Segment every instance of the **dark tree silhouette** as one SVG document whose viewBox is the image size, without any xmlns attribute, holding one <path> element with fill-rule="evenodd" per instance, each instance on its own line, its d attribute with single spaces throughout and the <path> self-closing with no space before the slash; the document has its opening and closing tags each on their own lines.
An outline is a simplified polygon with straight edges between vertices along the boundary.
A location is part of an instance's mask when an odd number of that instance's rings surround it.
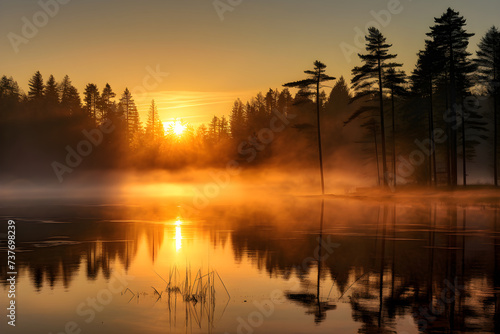
<svg viewBox="0 0 500 334">
<path fill-rule="evenodd" d="M 120 98 L 119 107 L 120 113 L 123 114 L 126 126 L 125 129 L 127 140 L 128 145 L 132 145 L 131 144 L 134 138 L 140 127 L 140 123 L 139 116 L 135 102 L 127 87 Z"/>
<path fill-rule="evenodd" d="M 105 86 L 101 95 L 100 104 L 99 102 L 101 115 L 100 116 L 101 120 L 110 119 L 112 119 L 115 111 L 115 108 L 114 101 L 112 101 L 116 96 L 109 84 L 107 83 Z"/>
<path fill-rule="evenodd" d="M 28 96 L 29 100 L 35 102 L 39 102 L 43 99 L 45 86 L 44 87 L 43 79 L 41 74 L 38 70 L 29 81 L 28 87 L 29 86 Z"/>
<path fill-rule="evenodd" d="M 333 111 L 337 105 L 341 108 L 345 108 L 350 102 L 352 98 L 351 93 L 347 84 L 343 76 L 341 76 L 337 81 L 330 93 L 328 98 L 326 107 L 328 111 Z"/>
<path fill-rule="evenodd" d="M 425 50 L 419 52 L 418 55 L 417 65 L 411 77 L 412 85 L 412 93 L 424 99 L 428 99 L 428 132 L 431 154 L 429 158 L 429 184 L 432 184 L 433 178 L 434 176 L 434 185 L 437 185 L 436 148 L 434 134 L 434 104 L 433 100 L 436 80 L 438 75 L 442 69 L 442 61 L 444 57 L 440 50 L 435 47 L 433 41 L 426 41 Z"/>
<path fill-rule="evenodd" d="M 219 140 L 218 131 L 219 119 L 217 116 L 213 116 L 213 117 L 208 127 L 208 136 L 211 141 L 216 142 Z"/>
<path fill-rule="evenodd" d="M 61 108 L 69 115 L 74 116 L 81 113 L 81 101 L 80 96 L 77 89 L 72 84 L 70 78 L 66 75 L 62 81 L 59 85 L 60 95 L 61 96 L 60 100 Z"/>
<path fill-rule="evenodd" d="M 56 81 L 53 75 L 50 75 L 45 86 L 44 94 L 45 104 L 45 108 L 50 111 L 54 111 L 57 107 L 59 104 L 59 92 Z"/>
<path fill-rule="evenodd" d="M 384 82 L 383 84 L 384 71 L 389 68 L 393 68 L 403 66 L 400 64 L 386 62 L 389 60 L 394 59 L 397 55 L 389 54 L 389 50 L 392 45 L 387 43 L 386 39 L 378 29 L 372 27 L 368 29 L 368 34 L 365 38 L 367 42 L 366 47 L 367 54 L 359 54 L 360 59 L 365 63 L 360 67 L 355 67 L 352 71 L 353 76 L 352 83 L 353 87 L 357 94 L 356 98 L 366 97 L 374 93 L 374 85 L 378 85 L 378 93 L 380 120 L 383 170 L 384 180 L 384 187 L 388 184 L 387 175 L 388 177 L 386 146 L 385 126 L 384 113 L 384 103 L 383 99 L 384 93 Z"/>
<path fill-rule="evenodd" d="M 289 111 L 290 111 L 293 102 L 293 98 L 287 88 L 284 88 L 280 93 L 278 97 L 277 106 L 278 104 L 278 110 L 285 113 Z"/>
<path fill-rule="evenodd" d="M 500 90 L 500 32 L 494 25 L 485 35 L 481 40 L 478 46 L 477 57 L 475 60 L 478 67 L 478 80 L 487 87 L 489 93 L 493 98 L 494 105 L 493 110 L 493 122 L 494 126 L 493 143 L 494 179 L 494 185 L 498 187 L 498 109 Z"/>
<path fill-rule="evenodd" d="M 350 113 L 351 107 L 350 102 L 352 98 L 349 86 L 342 75 L 336 82 L 331 91 L 325 104 L 325 116 L 323 120 L 323 123 L 327 129 L 327 133 L 324 136 L 325 150 L 327 154 L 334 154 L 335 150 L 339 148 L 339 144 L 343 146 L 349 144 L 352 139 L 348 132 L 344 132 L 344 122 Z"/>
<path fill-rule="evenodd" d="M 271 114 L 273 110 L 277 109 L 277 105 L 279 94 L 278 90 L 274 90 L 270 89 L 269 90 L 265 97 L 266 106 L 266 110 L 267 114 Z"/>
<path fill-rule="evenodd" d="M 148 115 L 148 120 L 146 124 L 146 135 L 149 139 L 151 143 L 158 143 L 158 140 L 164 136 L 164 127 L 162 122 L 159 116 L 157 107 L 154 100 L 152 100 Z"/>
<path fill-rule="evenodd" d="M 98 89 L 96 85 L 91 83 L 86 86 L 84 93 L 85 110 L 86 110 L 89 116 L 93 121 L 95 123 L 97 123 L 97 119 L 98 117 L 97 112 L 100 99 L 100 94 Z"/>
<path fill-rule="evenodd" d="M 224 115 L 220 117 L 218 125 L 218 135 L 220 139 L 224 139 L 228 137 L 229 137 L 230 127 L 229 129 L 229 124 L 226 117 Z"/>
<path fill-rule="evenodd" d="M 245 129 L 246 125 L 244 111 L 244 106 L 241 100 L 237 99 L 234 103 L 230 116 L 230 120 L 229 121 L 230 125 L 230 129 L 232 137 L 237 140 L 242 139 L 245 134 Z"/>
<path fill-rule="evenodd" d="M 315 93 L 316 97 L 317 123 L 318 145 L 319 159 L 321 178 L 321 183 L 322 193 L 324 196 L 324 185 L 323 164 L 322 149 L 321 136 L 321 132 L 320 109 L 322 104 L 321 99 L 320 91 L 322 82 L 331 81 L 336 79 L 336 78 L 326 75 L 325 72 L 326 65 L 319 61 L 315 61 L 314 66 L 314 70 L 307 70 L 303 72 L 310 76 L 308 79 L 292 82 L 283 85 L 286 87 L 290 87 L 302 89 L 306 89 L 314 85 L 316 89 Z"/>
<path fill-rule="evenodd" d="M 393 186 L 396 187 L 397 186 L 396 167 L 396 120 L 395 116 L 396 112 L 395 103 L 396 98 L 406 95 L 406 76 L 405 71 L 397 70 L 393 67 L 389 67 L 385 74 L 384 80 L 385 78 L 386 85 L 390 92 L 391 101 L 392 135 L 392 142 L 393 164 Z"/>
<path fill-rule="evenodd" d="M 0 111 L 5 111 L 9 109 L 7 105 L 14 103 L 18 103 L 21 96 L 21 92 L 19 87 L 16 81 L 11 77 L 2 76 L 0 80 L 0 100 L 2 103 L 0 106 Z"/>
<path fill-rule="evenodd" d="M 469 38 L 475 35 L 465 31 L 466 20 L 457 12 L 449 8 L 441 17 L 435 19 L 435 24 L 427 35 L 433 39 L 434 45 L 445 56 L 444 60 L 445 68 L 449 77 L 449 95 L 451 118 L 449 124 L 450 129 L 451 161 L 451 176 L 452 186 L 456 186 L 458 177 L 457 162 L 457 131 L 459 126 L 457 119 L 459 110 L 457 106 L 461 105 L 468 89 L 472 86 L 470 79 L 470 74 L 475 71 L 475 67 L 469 59 L 470 54 L 466 50 L 469 43 Z M 465 134 L 466 126 L 464 114 L 462 111 L 461 116 L 462 144 L 463 162 L 463 179 L 464 187 L 466 184 L 466 138 Z"/>
</svg>

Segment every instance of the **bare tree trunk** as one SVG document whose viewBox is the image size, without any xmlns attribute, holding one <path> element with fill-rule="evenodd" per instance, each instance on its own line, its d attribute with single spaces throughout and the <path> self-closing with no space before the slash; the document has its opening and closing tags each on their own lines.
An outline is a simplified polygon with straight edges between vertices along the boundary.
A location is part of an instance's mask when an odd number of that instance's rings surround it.
<svg viewBox="0 0 500 334">
<path fill-rule="evenodd" d="M 381 132 L 382 152 L 383 174 L 383 182 L 384 186 L 388 186 L 387 177 L 387 166 L 386 151 L 385 128 L 384 116 L 383 97 L 383 91 L 382 74 L 381 61 L 379 57 L 378 61 L 378 65 L 379 87 L 379 91 L 380 113 L 380 120 Z"/>
<path fill-rule="evenodd" d="M 452 181 L 452 185 L 454 188 L 457 184 L 458 175 L 457 170 L 457 134 L 455 129 L 453 129 L 457 124 L 457 109 L 456 111 L 457 104 L 456 79 L 455 75 L 454 52 L 451 33 L 450 31 L 450 42 L 449 46 L 450 50 L 450 94 L 451 100 L 450 102 L 452 115 L 451 130 L 451 159 Z"/>
<path fill-rule="evenodd" d="M 381 184 L 380 179 L 380 167 L 378 150 L 378 146 L 377 135 L 375 125 L 373 128 L 374 139 L 375 147 L 376 162 L 377 168 L 377 176 L 378 186 L 382 185 Z"/>
<path fill-rule="evenodd" d="M 494 88 L 493 86 L 494 102 L 494 184 L 497 188 L 498 184 L 498 93 L 499 95 L 497 84 L 497 76 L 496 59 L 497 57 L 494 51 L 493 71 L 494 79 L 493 77 Z"/>
<path fill-rule="evenodd" d="M 434 121 L 433 98 L 433 80 L 431 76 L 430 83 L 430 101 L 429 128 L 429 132 L 431 144 L 431 148 L 432 152 L 430 159 L 431 159 L 432 167 L 432 171 L 434 175 L 434 185 L 437 186 L 437 179 L 436 156 L 436 149 L 434 133 Z"/>
<path fill-rule="evenodd" d="M 323 166 L 322 149 L 321 135 L 320 120 L 320 82 L 321 74 L 320 70 L 318 70 L 317 91 L 317 118 L 318 138 L 319 160 L 320 165 L 321 181 L 322 195 L 326 194 L 325 193 L 324 180 Z"/>
<path fill-rule="evenodd" d="M 395 116 L 395 110 L 394 93 L 394 89 L 393 87 L 391 93 L 392 113 L 392 134 L 393 164 L 393 183 L 394 189 L 395 189 L 397 185 L 396 168 L 396 137 Z"/>
<path fill-rule="evenodd" d="M 452 185 L 452 165 L 451 161 L 452 161 L 451 153 L 452 149 L 451 140 L 451 127 L 449 123 L 447 121 L 446 125 L 447 137 L 448 138 L 447 143 L 446 157 L 447 161 L 446 165 L 447 171 L 447 185 L 450 186 Z M 446 99 L 445 104 L 445 111 L 446 113 L 449 109 L 450 104 L 449 99 L 449 76 L 447 72 L 446 76 L 445 85 L 445 95 Z"/>
<path fill-rule="evenodd" d="M 467 185 L 467 181 L 466 162 L 466 136 L 465 125 L 466 127 L 465 121 L 464 112 L 463 109 L 461 113 L 462 129 L 462 145 L 463 159 L 462 163 L 463 173 L 463 186 L 466 187 Z"/>
</svg>

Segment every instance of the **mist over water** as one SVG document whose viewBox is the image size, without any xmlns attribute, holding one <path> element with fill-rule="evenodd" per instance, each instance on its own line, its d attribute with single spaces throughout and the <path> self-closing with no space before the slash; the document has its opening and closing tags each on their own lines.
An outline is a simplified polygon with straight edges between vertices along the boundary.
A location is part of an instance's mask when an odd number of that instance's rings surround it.
<svg viewBox="0 0 500 334">
<path fill-rule="evenodd" d="M 188 168 L 184 170 L 174 171 L 159 170 L 155 171 L 100 171 L 75 173 L 62 183 L 55 182 L 51 179 L 17 179 L 3 182 L 0 191 L 0 196 L 6 199 L 52 198 L 91 198 L 95 196 L 99 198 L 142 197 L 204 197 L 212 201 L 222 198 L 232 198 L 244 196 L 249 199 L 265 196 L 298 195 L 315 195 L 320 184 L 318 168 L 306 167 L 300 169 L 289 166 L 285 169 L 276 165 L 263 168 L 251 168 L 235 170 L 229 170 L 225 168 Z M 333 170 L 328 170 L 326 186 L 328 192 L 334 194 L 342 194 L 353 192 L 365 182 L 368 178 L 361 178 L 355 173 L 337 173 Z"/>
</svg>

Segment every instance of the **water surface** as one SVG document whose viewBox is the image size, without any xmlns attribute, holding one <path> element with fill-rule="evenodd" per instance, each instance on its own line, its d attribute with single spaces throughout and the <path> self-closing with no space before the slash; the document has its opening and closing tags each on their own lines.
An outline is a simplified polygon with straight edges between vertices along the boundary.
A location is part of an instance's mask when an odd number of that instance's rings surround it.
<svg viewBox="0 0 500 334">
<path fill-rule="evenodd" d="M 59 333 L 75 325 L 85 333 L 412 333 L 424 332 L 441 333 L 499 332 L 500 298 L 500 249 L 498 211 L 496 203 L 465 205 L 436 200 L 387 202 L 372 200 L 329 198 L 286 197 L 254 201 L 220 202 L 211 204 L 202 210 L 190 211 L 184 200 L 174 198 L 95 201 L 81 200 L 23 202 L 5 202 L 0 209 L 2 220 L 13 219 L 17 222 L 18 311 L 15 331 L 2 320 L 2 333 Z M 4 280 L 1 289 L 1 308 L 5 311 L 8 287 Z M 0 268 L 3 278 L 8 271 L 2 260 Z"/>
</svg>

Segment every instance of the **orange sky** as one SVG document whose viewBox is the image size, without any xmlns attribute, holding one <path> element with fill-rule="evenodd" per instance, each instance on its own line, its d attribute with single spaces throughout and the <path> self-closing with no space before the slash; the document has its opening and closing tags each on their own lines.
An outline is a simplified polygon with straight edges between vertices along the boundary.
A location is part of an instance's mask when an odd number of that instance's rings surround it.
<svg viewBox="0 0 500 334">
<path fill-rule="evenodd" d="M 418 50 L 423 47 L 425 35 L 435 16 L 440 16 L 450 5 L 468 19 L 468 30 L 477 34 L 471 41 L 473 51 L 480 38 L 491 25 L 500 26 L 500 2 L 485 0 L 418 0 L 342 0 L 336 1 L 306 0 L 245 0 L 219 16 L 212 0 L 149 0 L 143 1 L 121 0 L 43 0 L 51 18 L 36 0 L 1 0 L 0 5 L 0 29 L 3 37 L 0 41 L 1 74 L 13 76 L 26 91 L 28 79 L 39 69 L 46 79 L 52 73 L 58 81 L 67 73 L 81 93 L 88 82 L 96 83 L 101 90 L 108 81 L 118 95 L 126 88 L 147 87 L 147 93 L 136 97 L 141 113 L 145 116 L 151 99 L 155 98 L 163 121 L 179 117 L 193 123 L 206 122 L 213 115 L 228 114 L 235 98 L 240 96 L 244 100 L 269 88 L 278 88 L 285 82 L 301 79 L 303 70 L 308 69 L 316 59 L 326 62 L 330 75 L 350 77 L 350 69 L 358 63 L 355 56 L 348 60 L 342 51 L 341 45 L 355 46 L 356 28 L 363 30 L 380 13 L 380 27 L 407 70 L 412 71 Z M 26 22 L 38 24 L 25 40 L 13 48 L 12 35 L 24 37 Z M 154 81 L 148 68 L 169 74 Z"/>
</svg>

